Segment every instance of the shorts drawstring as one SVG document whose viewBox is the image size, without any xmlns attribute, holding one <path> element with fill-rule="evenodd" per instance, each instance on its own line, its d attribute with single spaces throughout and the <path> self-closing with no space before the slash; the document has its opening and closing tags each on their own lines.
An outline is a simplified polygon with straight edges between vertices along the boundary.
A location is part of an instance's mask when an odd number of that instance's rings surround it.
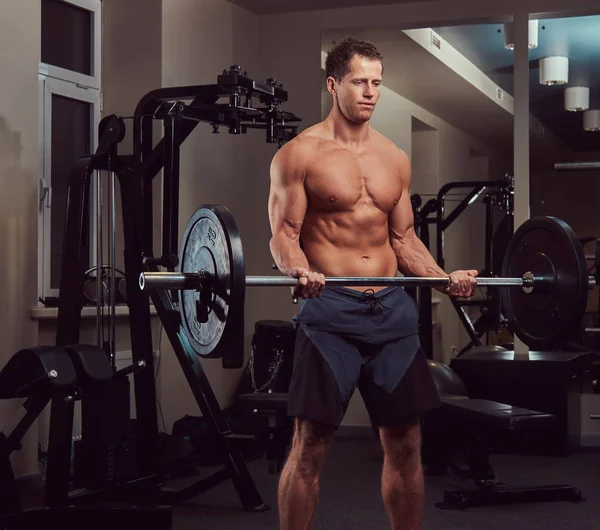
<svg viewBox="0 0 600 530">
<path fill-rule="evenodd" d="M 373 312 L 378 305 L 385 309 L 389 309 L 389 307 L 385 306 L 379 298 L 375 296 L 375 291 L 372 289 L 366 289 L 362 294 L 363 298 L 359 299 L 361 303 L 368 303 L 370 311 Z"/>
</svg>

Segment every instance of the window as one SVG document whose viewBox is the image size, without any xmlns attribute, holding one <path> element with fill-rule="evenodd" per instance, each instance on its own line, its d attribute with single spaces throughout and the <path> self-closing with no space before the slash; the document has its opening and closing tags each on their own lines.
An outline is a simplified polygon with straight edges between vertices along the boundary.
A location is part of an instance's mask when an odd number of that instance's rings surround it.
<svg viewBox="0 0 600 530">
<path fill-rule="evenodd" d="M 41 0 L 41 57 L 40 74 L 45 74 L 49 76 L 74 82 L 84 86 L 100 89 L 101 49 L 100 45 L 101 23 L 101 5 L 100 0 Z"/>
<path fill-rule="evenodd" d="M 97 133 L 101 111 L 100 72 L 100 0 L 42 0 L 42 61 L 39 72 L 40 149 L 38 294 L 40 298 L 57 297 L 60 283 L 68 181 L 73 163 L 81 156 L 93 153 L 97 146 Z M 93 236 L 90 242 L 90 262 L 93 258 L 95 246 Z M 95 204 L 93 196 L 89 204 Z"/>
</svg>

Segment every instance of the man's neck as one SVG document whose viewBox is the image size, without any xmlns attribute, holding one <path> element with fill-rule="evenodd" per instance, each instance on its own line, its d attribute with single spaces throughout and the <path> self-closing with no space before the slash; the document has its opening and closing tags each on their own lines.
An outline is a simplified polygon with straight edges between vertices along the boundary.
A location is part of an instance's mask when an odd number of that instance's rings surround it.
<svg viewBox="0 0 600 530">
<path fill-rule="evenodd" d="M 325 121 L 326 127 L 330 130 L 335 141 L 347 147 L 359 147 L 369 139 L 370 131 L 370 122 L 358 123 L 350 122 L 335 106 Z"/>
</svg>

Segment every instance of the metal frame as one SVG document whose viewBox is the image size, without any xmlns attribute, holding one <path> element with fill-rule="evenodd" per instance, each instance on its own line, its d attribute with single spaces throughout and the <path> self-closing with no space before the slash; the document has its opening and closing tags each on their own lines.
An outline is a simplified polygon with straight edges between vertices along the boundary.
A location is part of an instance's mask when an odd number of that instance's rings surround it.
<svg viewBox="0 0 600 530">
<path fill-rule="evenodd" d="M 458 182 L 448 183 L 439 190 L 437 197 L 437 218 L 436 227 L 437 249 L 437 263 L 443 270 L 445 266 L 444 247 L 444 233 L 457 218 L 474 202 L 489 189 L 498 190 L 502 193 L 506 193 L 509 197 L 505 206 L 507 215 L 514 217 L 513 195 L 513 178 L 508 177 L 500 180 L 485 182 Z M 451 296 L 450 300 L 457 313 L 462 324 L 469 335 L 470 342 L 459 352 L 459 356 L 473 346 L 482 346 L 481 337 L 489 330 L 485 328 L 477 330 L 477 322 L 473 322 L 464 308 L 473 305 L 483 307 L 495 303 L 492 299 L 481 301 L 461 300 Z M 446 215 L 445 196 L 453 190 L 472 188 L 467 195 L 447 217 Z M 486 222 L 492 222 L 489 215 L 486 211 Z M 486 249 L 491 249 L 491 242 L 486 242 Z M 491 227 L 486 227 L 486 234 L 492 232 Z M 500 271 L 485 271 L 489 273 L 497 273 Z"/>
<path fill-rule="evenodd" d="M 444 243 L 444 233 L 465 210 L 480 197 L 484 196 L 486 207 L 485 273 L 489 276 L 497 275 L 500 271 L 492 271 L 491 261 L 493 227 L 492 208 L 492 196 L 500 194 L 505 202 L 502 206 L 511 218 L 511 222 L 514 228 L 513 211 L 513 189 L 512 178 L 508 177 L 494 181 L 461 181 L 448 183 L 441 188 L 436 197 L 421 207 L 420 198 L 413 196 L 413 208 L 415 212 L 415 223 L 418 235 L 428 249 L 430 246 L 429 225 L 435 224 L 435 234 L 437 245 L 436 261 L 441 268 L 445 268 Z M 431 289 L 421 287 L 418 294 L 420 318 L 420 334 L 423 350 L 429 358 L 433 358 L 433 332 L 431 298 Z M 457 313 L 462 324 L 468 332 L 471 342 L 461 350 L 460 354 L 474 346 L 481 346 L 481 338 L 488 330 L 477 330 L 477 322 L 473 323 L 464 308 L 470 306 L 492 306 L 497 300 L 462 300 L 451 297 L 451 302 Z M 445 201 L 450 192 L 457 189 L 469 190 L 467 194 L 447 216 Z"/>
<path fill-rule="evenodd" d="M 119 155 L 116 148 L 125 135 L 124 119 L 113 116 L 105 117 L 99 125 L 99 145 L 95 154 L 75 161 L 70 178 L 56 339 L 57 346 L 79 343 L 84 276 L 85 272 L 81 258 L 90 242 L 83 228 L 89 215 L 89 203 L 92 174 L 97 170 L 114 171 L 120 182 L 125 250 L 125 271 L 129 311 L 133 365 L 146 367 L 134 373 L 135 388 L 137 477 L 134 481 L 101 491 L 69 492 L 69 465 L 73 403 L 55 399 L 52 404 L 46 487 L 46 505 L 51 506 L 64 505 L 91 497 L 152 500 L 170 503 L 184 500 L 228 479 L 232 480 L 245 509 L 258 511 L 266 509 L 247 468 L 239 448 L 234 445 L 235 437 L 225 419 L 198 356 L 189 343 L 183 329 L 180 313 L 176 309 L 177 299 L 165 291 L 152 293 L 152 301 L 200 409 L 220 449 L 225 468 L 178 492 L 166 492 L 158 487 L 158 428 L 149 295 L 138 287 L 138 278 L 142 272 L 156 272 L 161 265 L 173 271 L 177 266 L 179 178 L 179 148 L 200 121 L 209 123 L 215 128 L 225 124 L 231 134 L 241 134 L 252 128 L 265 128 L 267 142 L 281 144 L 295 135 L 297 117 L 278 111 L 277 106 L 287 100 L 287 93 L 273 82 L 259 83 L 241 74 L 241 68 L 233 67 L 218 77 L 216 85 L 163 88 L 149 93 L 138 103 L 133 120 L 134 155 Z M 154 257 L 152 182 L 163 168 L 163 245 L 161 257 Z M 241 347 L 222 356 L 223 367 L 241 368 L 245 356 Z M 156 118 L 164 122 L 164 136 L 154 148 L 153 122 Z M 266 108 L 252 108 L 250 98 L 261 101 Z M 221 97 L 229 97 L 229 104 L 217 103 Z M 151 491 L 141 489 L 142 485 L 151 486 Z"/>
</svg>

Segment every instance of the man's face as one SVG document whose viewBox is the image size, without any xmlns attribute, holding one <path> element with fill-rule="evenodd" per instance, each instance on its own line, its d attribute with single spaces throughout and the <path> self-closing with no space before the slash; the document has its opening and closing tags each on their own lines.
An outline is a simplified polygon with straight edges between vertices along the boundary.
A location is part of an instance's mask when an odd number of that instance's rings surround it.
<svg viewBox="0 0 600 530">
<path fill-rule="evenodd" d="M 348 120 L 357 123 L 369 122 L 380 95 L 380 88 L 382 77 L 382 62 L 356 55 L 351 59 L 349 71 L 339 83 L 330 77 L 328 83 L 329 90 L 337 96 L 338 104 L 341 111 Z"/>
</svg>

